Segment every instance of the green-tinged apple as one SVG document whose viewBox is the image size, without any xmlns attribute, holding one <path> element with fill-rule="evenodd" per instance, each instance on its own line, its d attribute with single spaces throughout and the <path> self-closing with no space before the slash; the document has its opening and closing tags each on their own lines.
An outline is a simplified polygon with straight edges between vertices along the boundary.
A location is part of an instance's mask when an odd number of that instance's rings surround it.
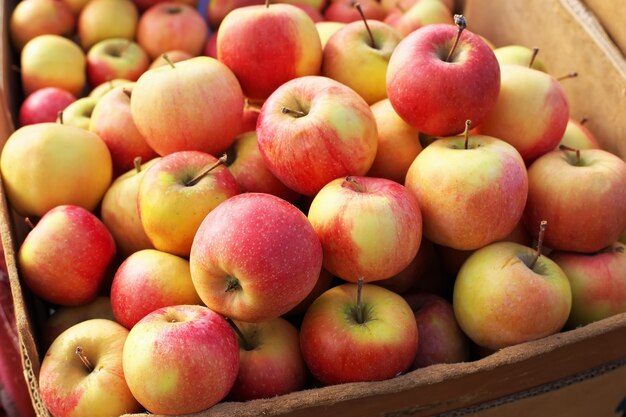
<svg viewBox="0 0 626 417">
<path fill-rule="evenodd" d="M 437 295 L 426 293 L 412 293 L 404 295 L 404 298 L 414 312 L 415 319 L 417 323 L 419 338 L 418 349 L 412 367 L 414 369 L 421 368 L 435 364 L 464 362 L 470 359 L 470 347 L 469 340 L 457 323 L 452 305 L 445 299 Z"/>
<path fill-rule="evenodd" d="M 40 35 L 27 42 L 21 52 L 20 61 L 21 67 L 20 71 L 23 91 L 27 95 L 38 89 L 46 87 L 56 87 L 66 90 L 75 96 L 79 96 L 86 84 L 86 59 L 85 54 L 79 46 L 67 38 L 57 35 Z"/>
<path fill-rule="evenodd" d="M 289 188 L 276 178 L 267 167 L 260 152 L 258 145 L 255 131 L 248 131 L 237 136 L 234 143 L 227 152 L 228 158 L 226 164 L 240 187 L 242 192 L 260 192 L 274 195 L 292 203 L 297 202 L 301 195 Z"/>
<path fill-rule="evenodd" d="M 114 180 L 104 195 L 101 205 L 100 217 L 111 233 L 115 240 L 119 255 L 123 259 L 135 252 L 144 249 L 150 249 L 155 247 L 144 231 L 137 202 L 140 183 L 142 177 L 150 166 L 160 159 L 155 158 L 143 164 L 137 158 L 135 168 L 121 175 Z"/>
<path fill-rule="evenodd" d="M 322 75 L 326 76 L 340 82 L 356 91 L 370 105 L 387 97 L 386 86 L 386 74 L 390 56 L 402 38 L 392 27 L 382 22 L 373 20 L 357 21 L 348 24 L 336 32 L 327 42 L 323 51 Z"/>
<path fill-rule="evenodd" d="M 90 122 L 93 111 L 98 100 L 97 98 L 86 96 L 88 97 L 81 97 L 69 105 L 58 114 L 57 122 L 69 126 L 73 126 L 85 130 L 89 130 Z"/>
<path fill-rule="evenodd" d="M 615 155 L 601 149 L 588 149 L 584 150 L 554 150 L 538 158 L 528 169 L 529 193 L 523 219 L 527 229 L 536 237 L 537 233 L 533 226 L 541 220 L 547 220 L 550 228 L 545 238 L 545 245 L 550 248 L 566 251 L 585 252 L 596 252 L 614 243 L 626 228 L 626 162 Z"/>
<path fill-rule="evenodd" d="M 348 175 L 364 175 L 370 168 L 375 157 L 378 139 L 376 124 L 372 111 L 365 101 L 352 89 L 334 80 L 320 76 L 310 76 L 293 79 L 279 87 L 264 103 L 257 123 L 257 139 L 259 147 L 269 169 L 283 183 L 301 194 L 313 196 L 330 181 Z"/>
<path fill-rule="evenodd" d="M 217 159 L 209 154 L 196 151 L 181 151 L 164 156 L 146 171 L 141 180 L 138 192 L 138 204 L 141 222 L 145 232 L 156 249 L 185 257 L 189 256 L 195 234 L 206 215 L 222 202 L 240 193 L 240 189 L 235 179 L 227 168 L 223 166 L 225 158 Z"/>
<path fill-rule="evenodd" d="M 524 162 L 515 148 L 500 139 L 479 135 L 469 135 L 467 127 L 465 136 L 441 138 L 424 148 L 411 165 L 406 175 L 405 186 L 416 195 L 423 217 L 424 225 L 423 234 L 432 242 L 457 249 L 466 250 L 476 249 L 503 238 L 512 232 L 522 217 L 528 194 L 528 179 Z M 450 167 L 442 171 L 442 166 Z"/>
<path fill-rule="evenodd" d="M 150 147 L 143 136 L 138 130 L 131 115 L 130 104 L 134 83 L 130 83 L 114 88 L 99 99 L 94 108 L 90 119 L 89 130 L 95 133 L 106 143 L 111 155 L 115 177 L 133 168 L 135 158 L 140 157 L 142 161 L 148 161 L 157 157 L 157 153 Z"/>
<path fill-rule="evenodd" d="M 388 99 L 384 99 L 370 106 L 376 121 L 378 133 L 378 143 L 376 157 L 366 176 L 386 178 L 404 184 L 407 171 L 414 160 L 423 148 L 420 142 L 418 130 L 404 121 L 396 112 Z"/>
<path fill-rule="evenodd" d="M 360 285 L 348 283 L 334 287 L 324 293 L 309 307 L 302 321 L 300 332 L 300 343 L 305 363 L 315 378 L 325 385 L 353 382 L 376 381 L 390 379 L 408 370 L 413 362 L 418 346 L 418 334 L 417 325 L 411 308 L 401 296 L 383 288 L 370 284 L 365 285 L 359 290 Z"/>
<path fill-rule="evenodd" d="M 544 72 L 548 72 L 544 62 L 536 56 L 539 52 L 538 48 L 531 48 L 521 45 L 507 45 L 494 49 L 494 53 L 497 59 L 500 64 L 512 64 L 526 67 L 530 67 L 536 70 Z"/>
<path fill-rule="evenodd" d="M 550 254 L 550 258 L 559 265 L 569 280 L 572 292 L 572 307 L 567 324 L 567 328 L 573 328 L 626 312 L 626 245 L 619 241 L 597 252 L 586 254 L 569 252 L 555 251 Z"/>
<path fill-rule="evenodd" d="M 477 345 L 494 350 L 544 337 L 556 333 L 562 329 L 569 317 L 572 301 L 572 291 L 566 275 L 558 265 L 535 249 L 512 242 L 496 242 L 479 249 L 471 255 L 463 265 L 456 279 L 452 302 L 456 318 L 463 332 Z M 546 232 L 549 236 L 551 224 Z"/>
<path fill-rule="evenodd" d="M 86 304 L 75 306 L 61 306 L 55 309 L 53 313 L 46 319 L 44 324 L 41 329 L 41 333 L 42 347 L 46 350 L 62 332 L 76 324 L 91 319 L 106 319 L 115 321 L 110 298 L 106 296 L 97 296 L 94 300 Z"/>
<path fill-rule="evenodd" d="M 122 38 L 109 38 L 98 42 L 89 49 L 86 57 L 88 80 L 91 87 L 95 87 L 101 84 L 114 79 L 126 79 L 132 81 L 136 81 L 149 67 L 150 61 L 145 51 L 136 43 L 130 40 Z"/>
<path fill-rule="evenodd" d="M 167 253 L 152 249 L 144 249 L 136 252 L 127 257 L 117 269 L 112 284 L 110 298 L 111 306 L 117 322 L 129 329 L 133 327 L 138 321 L 151 312 L 159 308 L 176 305 L 201 305 L 202 303 L 193 285 L 191 278 L 189 263 L 186 259 Z"/>
<path fill-rule="evenodd" d="M 94 88 L 88 93 L 90 97 L 98 98 L 102 98 L 106 93 L 110 91 L 114 88 L 120 86 L 133 83 L 134 82 L 129 80 L 123 79 L 113 79 L 101 84 Z"/>
<path fill-rule="evenodd" d="M 355 7 L 355 0 L 331 0 L 329 5 L 325 9 L 323 14 L 325 21 L 348 23 L 359 21 L 362 19 L 361 15 Z M 384 19 L 387 13 L 379 2 L 375 0 L 359 0 L 358 2 L 366 19 L 381 21 Z"/>
<path fill-rule="evenodd" d="M 319 74 L 322 60 L 322 51 L 319 36 L 313 21 L 303 10 L 288 4 L 270 4 L 268 0 L 265 5 L 261 5 L 242 7 L 234 10 L 225 17 L 217 33 L 217 58 L 231 69 L 239 81 L 245 96 L 251 99 L 264 100 L 284 83 L 295 78 Z"/>
<path fill-rule="evenodd" d="M 131 114 L 139 131 L 154 150 L 162 156 L 173 152 L 187 150 L 198 150 L 214 155 L 219 155 L 231 145 L 236 135 L 240 133 L 244 104 L 244 97 L 237 79 L 229 68 L 215 59 L 208 57 L 195 57 L 178 63 L 148 70 L 139 78 L 133 90 L 131 105 Z"/>
<path fill-rule="evenodd" d="M 411 192 L 402 185 L 387 179 L 368 177 L 346 177 L 333 180 L 320 190 L 314 198 L 308 212 L 308 218 L 321 242 L 323 250 L 323 267 L 334 275 L 347 281 L 356 282 L 360 278 L 364 278 L 365 283 L 389 278 L 405 269 L 416 256 L 421 242 L 422 230 L 422 216 L 417 200 Z"/>
<path fill-rule="evenodd" d="M 231 401 L 245 401 L 262 398 L 270 398 L 303 389 L 305 385 L 307 374 L 306 366 L 301 355 L 299 340 L 299 333 L 295 326 L 281 316 L 270 320 L 258 323 L 248 323 L 234 320 L 234 324 L 238 330 L 238 336 L 240 359 L 239 371 L 235 382 L 227 398 Z"/>
<path fill-rule="evenodd" d="M 234 319 L 249 322 L 266 321 L 286 313 L 303 300 L 312 290 L 319 276 L 322 263 L 322 248 L 318 237 L 304 214 L 291 204 L 273 195 L 260 193 L 244 193 L 226 200 L 207 215 L 197 231 L 190 254 L 191 273 L 195 287 L 204 303 L 216 311 Z"/>
<path fill-rule="evenodd" d="M 129 333 L 127 329 L 112 320 L 104 319 L 91 319 L 72 326 L 60 335 L 48 349 L 42 361 L 39 377 L 39 386 L 42 400 L 52 415 L 59 417 L 107 417 L 142 411 L 142 407 L 132 395 L 126 382 L 123 370 L 123 348 Z"/>
<path fill-rule="evenodd" d="M 138 29 L 138 22 L 139 16 L 138 11 L 134 3 L 130 0 L 90 0 L 82 9 L 78 17 L 77 28 L 77 32 L 80 44 L 86 52 L 94 45 L 100 41 L 111 38 L 121 38 L 133 40 Z"/>
<path fill-rule="evenodd" d="M 322 22 L 316 22 L 315 26 L 318 32 L 320 38 L 322 49 L 323 50 L 329 38 L 338 30 L 346 25 L 346 23 L 342 22 L 320 21 Z"/>
<path fill-rule="evenodd" d="M 115 242 L 107 228 L 95 215 L 81 207 L 70 205 L 60 205 L 47 212 L 27 235 L 18 252 L 17 263 L 24 283 L 38 296 L 51 303 L 61 305 L 78 305 L 87 303 L 95 299 L 101 289 L 107 269 L 114 259 L 116 252 Z"/>
<path fill-rule="evenodd" d="M 111 157 L 106 145 L 97 135 L 82 129 L 55 123 L 40 123 L 22 127 L 11 134 L 3 148 L 0 160 L 3 184 L 10 204 L 20 215 L 41 217 L 49 210 L 58 205 L 67 204 L 79 205 L 89 210 L 95 209 L 112 181 L 112 166 Z"/>
<path fill-rule="evenodd" d="M 19 127 L 36 123 L 53 122 L 57 121 L 58 112 L 66 108 L 67 106 L 76 101 L 76 97 L 67 91 L 57 87 L 47 87 L 35 91 L 26 97 L 20 106 L 19 113 Z"/>
<path fill-rule="evenodd" d="M 76 21 L 75 17 L 70 7 L 61 1 L 55 0 L 34 0 L 26 2 L 18 2 L 11 13 L 9 24 L 10 40 L 17 51 L 21 51 L 23 47 L 28 41 L 37 36 L 45 34 L 51 34 L 69 37 L 74 33 Z"/>
<path fill-rule="evenodd" d="M 401 118 L 424 134 L 439 136 L 447 136 L 463 132 L 465 120 L 470 119 L 474 125 L 478 125 L 495 104 L 500 88 L 500 67 L 491 49 L 481 38 L 468 30 L 464 30 L 465 24 L 464 16 L 457 16 L 458 29 L 449 24 L 437 24 L 429 25 L 413 32 L 402 40 L 391 56 L 387 73 L 387 92 L 392 105 Z"/>
<path fill-rule="evenodd" d="M 454 24 L 453 15 L 450 9 L 440 0 L 418 0 L 413 5 L 409 6 L 404 10 L 397 8 L 388 13 L 384 21 L 388 24 L 395 28 L 402 37 L 406 37 L 412 32 L 425 26 L 436 24 Z"/>
<path fill-rule="evenodd" d="M 182 305 L 160 308 L 150 313 L 141 320 L 131 329 L 124 345 L 123 358 L 123 369 L 125 378 L 134 397 L 152 414 L 185 414 L 199 412 L 212 406 L 223 399 L 232 387 L 239 369 L 239 352 L 236 334 L 223 317 L 204 306 Z"/>
<path fill-rule="evenodd" d="M 193 58 L 195 56 L 188 52 L 181 50 L 171 50 L 167 51 L 152 61 L 149 67 L 150 69 L 171 64 L 168 61 L 168 60 L 172 63 L 177 63 L 189 59 Z"/>
<path fill-rule="evenodd" d="M 557 79 L 543 72 L 523 66 L 510 64 L 501 64 L 501 84 L 500 93 L 494 106 L 477 129 L 479 133 L 499 138 L 513 145 L 521 154 L 527 165 L 543 154 L 554 149 L 559 143 L 564 133 L 570 116 L 568 100 L 564 90 Z"/>
<path fill-rule="evenodd" d="M 208 26 L 200 13 L 193 7 L 183 3 L 171 1 L 166 1 L 154 5 L 144 12 L 139 19 L 136 34 L 137 41 L 153 60 L 169 50 L 183 50 L 194 56 L 199 56 L 203 49 L 208 33 Z"/>
<path fill-rule="evenodd" d="M 586 119 L 580 121 L 570 118 L 568 122 L 564 133 L 559 144 L 572 148 L 579 149 L 602 149 L 598 141 L 592 132 L 586 127 L 585 123 Z"/>
</svg>

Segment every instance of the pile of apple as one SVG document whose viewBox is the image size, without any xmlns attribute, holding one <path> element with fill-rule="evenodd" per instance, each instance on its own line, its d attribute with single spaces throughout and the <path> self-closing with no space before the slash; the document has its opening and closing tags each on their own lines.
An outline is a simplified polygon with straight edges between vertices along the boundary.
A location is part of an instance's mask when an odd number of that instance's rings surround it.
<svg viewBox="0 0 626 417">
<path fill-rule="evenodd" d="M 41 396 L 54 417 L 115 415 L 144 411 L 161 414 L 186 414 L 204 410 L 223 400 L 241 401 L 270 397 L 320 385 L 384 380 L 424 366 L 470 360 L 471 345 L 486 353 L 626 312 L 626 162 L 601 148 L 583 124 L 571 119 L 563 81 L 547 73 L 536 51 L 523 46 L 492 47 L 443 1 L 310 0 L 307 4 L 258 4 L 259 0 L 212 0 L 201 13 L 193 4 L 138 0 L 29 0 L 18 3 L 11 17 L 11 40 L 21 56 L 20 73 L 25 99 L 19 111 L 20 127 L 8 138 L 0 158 L 1 177 L 11 206 L 31 227 L 16 259 L 22 281 L 54 311 L 42 330 Z"/>
</svg>

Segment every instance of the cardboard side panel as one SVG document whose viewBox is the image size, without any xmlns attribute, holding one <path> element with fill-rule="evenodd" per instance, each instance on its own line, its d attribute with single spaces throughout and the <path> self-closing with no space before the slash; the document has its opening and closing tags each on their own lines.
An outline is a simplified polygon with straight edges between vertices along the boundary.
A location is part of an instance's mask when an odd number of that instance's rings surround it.
<svg viewBox="0 0 626 417">
<path fill-rule="evenodd" d="M 588 9 L 593 13 L 606 30 L 608 34 L 621 51 L 622 55 L 626 57 L 626 27 L 624 23 L 626 20 L 626 5 L 620 0 L 584 0 L 583 2 Z"/>
</svg>

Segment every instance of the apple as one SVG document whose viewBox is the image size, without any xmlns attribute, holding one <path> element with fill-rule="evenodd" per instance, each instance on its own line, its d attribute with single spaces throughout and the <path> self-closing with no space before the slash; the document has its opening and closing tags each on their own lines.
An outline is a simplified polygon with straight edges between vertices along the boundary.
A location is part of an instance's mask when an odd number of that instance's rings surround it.
<svg viewBox="0 0 626 417">
<path fill-rule="evenodd" d="M 333 180 L 321 189 L 314 198 L 308 212 L 308 218 L 321 242 L 324 253 L 323 266 L 332 274 L 350 282 L 357 282 L 360 277 L 369 282 L 390 278 L 407 267 L 417 254 L 421 242 L 422 228 L 422 216 L 417 200 L 408 189 L 397 183 L 387 179 L 367 177 L 346 177 Z"/>
<path fill-rule="evenodd" d="M 159 3 L 165 2 L 167 0 L 133 0 L 141 12 L 144 12 L 151 7 Z M 198 7 L 199 0 L 175 0 L 176 2 L 183 3 L 192 7 Z"/>
<path fill-rule="evenodd" d="M 315 285 L 308 295 L 303 300 L 284 315 L 285 317 L 303 316 L 306 311 L 309 307 L 322 293 L 331 288 L 333 285 L 334 276 L 332 274 L 322 267 L 318 278 Z"/>
<path fill-rule="evenodd" d="M 160 308 L 150 313 L 138 322 L 130 331 L 124 345 L 123 358 L 123 369 L 125 378 L 134 397 L 152 414 L 183 414 L 199 412 L 212 406 L 224 398 L 232 387 L 239 369 L 239 353 L 236 335 L 223 317 L 204 306 L 182 305 Z"/>
<path fill-rule="evenodd" d="M 528 180 L 529 184 L 528 199 L 523 218 L 525 227 L 537 238 L 537 234 L 533 227 L 541 220 L 548 220 L 549 230 L 545 238 L 545 245 L 553 249 L 580 252 L 596 252 L 614 243 L 626 227 L 626 162 L 613 154 L 599 149 L 587 149 L 585 150 L 554 150 L 538 158 L 528 169 Z"/>
<path fill-rule="evenodd" d="M 227 399 L 231 401 L 247 401 L 260 398 L 270 398 L 303 389 L 305 385 L 307 374 L 307 370 L 300 351 L 299 338 L 299 333 L 295 326 L 285 319 L 280 317 L 259 323 L 249 323 L 238 321 L 234 322 L 238 332 L 240 363 L 237 379 L 228 395 Z"/>
<path fill-rule="evenodd" d="M 392 12 L 393 10 L 397 10 L 401 9 L 406 11 L 415 4 L 422 0 L 381 0 L 381 4 L 388 12 Z M 456 5 L 454 0 L 440 0 L 440 2 L 444 4 L 450 11 L 454 10 Z"/>
<path fill-rule="evenodd" d="M 76 100 L 75 96 L 67 91 L 57 87 L 47 87 L 35 91 L 26 97 L 20 106 L 19 113 L 19 125 L 23 126 L 37 123 L 50 122 L 55 122 L 59 111 L 61 111 Z"/>
<path fill-rule="evenodd" d="M 86 60 L 85 55 L 81 48 L 72 41 L 59 35 L 40 35 L 27 42 L 21 52 L 20 60 L 21 68 L 20 72 L 23 90 L 26 96 L 38 89 L 46 87 L 57 87 L 65 90 L 78 97 L 86 84 Z"/>
<path fill-rule="evenodd" d="M 435 243 L 461 250 L 476 249 L 503 238 L 510 234 L 519 222 L 523 214 L 528 192 L 528 179 L 524 162 L 515 148 L 500 139 L 479 135 L 469 135 L 467 128 L 465 137 L 459 136 L 438 139 L 422 150 L 411 165 L 407 173 L 405 185 L 416 196 L 423 215 L 424 236 Z M 446 166 L 450 169 L 442 170 L 440 166 Z"/>
<path fill-rule="evenodd" d="M 240 85 L 230 69 L 215 59 L 207 57 L 194 57 L 194 58 L 163 67 L 148 70 L 138 80 L 133 90 L 131 104 L 131 115 L 139 131 L 144 137 L 149 145 L 161 156 L 181 150 L 198 150 L 214 155 L 219 155 L 229 147 L 240 130 L 243 115 L 244 99 Z"/>
<path fill-rule="evenodd" d="M 622 313 L 626 312 L 626 245 L 620 242 L 616 242 L 597 252 L 588 254 L 569 252 L 555 251 L 550 254 L 550 258 L 562 269 L 570 282 L 572 293 L 572 307 L 567 324 L 567 328 L 575 328 Z"/>
<path fill-rule="evenodd" d="M 330 4 L 325 9 L 323 14 L 326 21 L 349 23 L 362 20 L 361 14 L 355 6 L 356 1 L 350 0 L 331 0 Z M 362 9 L 362 13 L 366 19 L 381 21 L 384 19 L 387 13 L 379 2 L 375 0 L 359 0 L 358 3 Z"/>
<path fill-rule="evenodd" d="M 152 249 L 146 249 L 135 252 L 125 259 L 116 271 L 111 288 L 111 306 L 117 322 L 130 329 L 141 319 L 149 313 L 162 307 L 186 304 L 192 305 L 194 304 L 201 305 L 202 303 L 193 285 L 190 272 L 189 261 L 178 256 Z"/>
<path fill-rule="evenodd" d="M 239 193 L 240 189 L 235 179 L 223 163 L 223 159 L 219 160 L 209 154 L 196 151 L 179 151 L 163 157 L 148 169 L 142 177 L 138 192 L 138 204 L 141 222 L 145 232 L 156 249 L 181 256 L 189 256 L 195 234 L 206 215 L 223 202 Z"/>
<path fill-rule="evenodd" d="M 142 14 L 139 20 L 136 33 L 137 41 L 153 60 L 169 50 L 182 50 L 194 56 L 201 55 L 208 33 L 208 27 L 206 22 L 195 8 L 186 4 L 172 1 L 167 1 L 153 5 Z"/>
<path fill-rule="evenodd" d="M 77 17 L 86 4 L 90 1 L 88 0 L 61 0 L 64 4 L 68 5 L 72 11 L 73 15 Z"/>
<path fill-rule="evenodd" d="M 375 282 L 377 285 L 399 294 L 403 294 L 413 290 L 423 280 L 432 264 L 439 261 L 433 243 L 425 239 L 421 239 L 420 246 L 418 252 L 408 266 L 401 271 L 389 278 Z"/>
<path fill-rule="evenodd" d="M 374 161 L 367 174 L 369 176 L 386 178 L 404 184 L 407 172 L 411 164 L 423 148 L 419 139 L 419 131 L 404 121 L 395 111 L 389 99 L 384 99 L 371 105 L 371 109 L 376 121 L 378 133 L 378 141 L 377 152 Z"/>
<path fill-rule="evenodd" d="M 355 21 L 338 30 L 327 42 L 323 51 L 322 75 L 340 82 L 351 88 L 361 95 L 365 100 L 370 105 L 387 97 L 386 86 L 386 76 L 389 59 L 401 39 L 400 35 L 390 26 L 382 22 L 374 20 Z"/>
<path fill-rule="evenodd" d="M 146 234 L 142 225 L 137 200 L 141 179 L 148 168 L 160 159 L 154 158 L 143 164 L 137 159 L 135 168 L 121 175 L 115 179 L 107 190 L 102 199 L 100 215 L 101 219 L 110 231 L 115 240 L 119 255 L 124 258 L 139 250 L 155 248 Z"/>
<path fill-rule="evenodd" d="M 321 12 L 322 11 L 326 8 L 327 4 L 327 0 L 278 0 L 275 2 L 280 3 L 284 3 L 296 5 L 306 5 L 311 6 Z"/>
<path fill-rule="evenodd" d="M 88 97 L 81 97 L 69 105 L 58 115 L 57 122 L 64 125 L 77 127 L 85 130 L 89 130 L 90 122 L 92 114 L 98 100 L 97 98 L 86 96 Z"/>
<path fill-rule="evenodd" d="M 540 59 L 536 58 L 537 53 L 539 52 L 539 48 L 531 48 L 521 45 L 508 45 L 493 49 L 497 59 L 500 64 L 512 64 L 526 67 L 530 67 L 536 70 L 548 73 L 544 62 Z"/>
<path fill-rule="evenodd" d="M 88 129 L 98 135 L 106 144 L 110 152 L 115 176 L 128 171 L 134 167 L 134 159 L 139 157 L 144 161 L 148 161 L 157 157 L 157 153 L 151 148 L 138 130 L 131 115 L 130 104 L 134 83 L 117 86 L 97 100 L 92 112 Z"/>
<path fill-rule="evenodd" d="M 455 281 L 452 303 L 456 318 L 462 330 L 472 341 L 480 346 L 494 350 L 528 341 L 539 339 L 558 332 L 563 328 L 569 316 L 572 302 L 572 292 L 568 279 L 563 271 L 557 264 L 534 249 L 512 242 L 496 242 L 483 247 L 474 252 L 463 265 Z"/>
<path fill-rule="evenodd" d="M 86 57 L 87 71 L 89 83 L 93 88 L 112 79 L 126 79 L 131 81 L 135 81 L 148 69 L 150 62 L 146 52 L 136 43 L 124 38 L 109 38 L 98 42 L 89 49 Z"/>
<path fill-rule="evenodd" d="M 566 128 L 559 145 L 564 145 L 571 148 L 580 149 L 602 149 L 598 141 L 594 135 L 585 125 L 586 118 L 580 121 L 570 118 L 567 123 Z"/>
<path fill-rule="evenodd" d="M 264 103 L 257 123 L 257 140 L 264 159 L 271 172 L 282 182 L 290 188 L 302 194 L 313 196 L 325 185 L 334 179 L 348 175 L 364 175 L 370 168 L 375 157 L 378 139 L 375 119 L 367 103 L 353 90 L 334 80 L 319 76 L 308 76 L 292 80 L 279 87 Z"/>
<path fill-rule="evenodd" d="M 58 205 L 67 204 L 78 205 L 92 211 L 97 206 L 112 180 L 112 166 L 110 154 L 104 142 L 96 135 L 80 128 L 54 123 L 41 123 L 22 127 L 12 133 L 4 145 L 0 159 L 0 168 L 3 184 L 11 207 L 20 215 L 41 217 L 49 210 Z"/>
<path fill-rule="evenodd" d="M 288 3 L 293 5 L 299 8 L 305 12 L 311 19 L 315 23 L 320 22 L 325 20 L 320 10 L 311 4 L 300 2 L 284 2 L 279 1 L 278 3 Z"/>
<path fill-rule="evenodd" d="M 217 32 L 219 31 L 214 31 L 216 32 L 211 33 L 208 37 L 203 50 L 203 55 L 217 59 Z"/>
<path fill-rule="evenodd" d="M 214 34 L 217 32 L 220 25 L 225 16 L 235 9 L 248 6 L 264 4 L 264 0 L 207 0 L 206 16 L 210 27 L 214 30 Z"/>
<path fill-rule="evenodd" d="M 265 5 L 260 5 L 237 8 L 228 14 L 221 23 L 217 36 L 217 58 L 231 69 L 239 81 L 245 96 L 251 99 L 264 100 L 284 83 L 298 77 L 318 75 L 321 67 L 322 57 L 321 43 L 314 23 L 306 13 L 297 7 L 287 4 L 269 4 L 269 0 Z"/>
<path fill-rule="evenodd" d="M 328 40 L 338 30 L 347 24 L 343 22 L 321 21 L 315 23 L 316 29 L 320 38 L 322 49 L 323 50 Z"/>
<path fill-rule="evenodd" d="M 407 7 L 404 11 L 398 8 L 388 13 L 384 21 L 398 31 L 399 34 L 404 38 L 412 32 L 425 26 L 436 24 L 454 24 L 453 15 L 449 8 L 440 0 L 418 0 L 412 5 Z"/>
<path fill-rule="evenodd" d="M 142 407 L 132 395 L 126 382 L 122 364 L 123 348 L 129 332 L 122 326 L 111 320 L 103 319 L 93 319 L 76 324 L 61 334 L 48 349 L 42 361 L 38 380 L 41 398 L 52 415 L 57 416 L 81 416 L 102 417 L 142 411 Z"/>
<path fill-rule="evenodd" d="M 10 40 L 17 51 L 21 51 L 23 47 L 28 41 L 37 36 L 45 34 L 52 34 L 66 37 L 70 37 L 74 32 L 76 20 L 70 7 L 61 1 L 55 0 L 34 0 L 26 2 L 18 2 L 11 13 L 9 22 Z"/>
<path fill-rule="evenodd" d="M 102 98 L 105 94 L 114 88 L 120 86 L 133 83 L 134 82 L 129 80 L 123 79 L 113 79 L 99 85 L 91 90 L 88 95 L 98 99 Z"/>
<path fill-rule="evenodd" d="M 463 30 L 465 20 L 461 15 L 457 20 L 459 29 L 447 24 L 437 24 L 429 25 L 413 32 L 404 38 L 396 48 L 390 59 L 387 74 L 387 92 L 392 105 L 398 114 L 408 123 L 423 133 L 436 136 L 448 136 L 463 132 L 465 121 L 469 119 L 474 125 L 478 125 L 495 104 L 500 88 L 500 68 L 493 52 L 481 38 L 469 31 Z"/>
<path fill-rule="evenodd" d="M 383 288 L 370 284 L 365 285 L 359 290 L 360 285 L 349 283 L 332 288 L 318 297 L 305 313 L 300 330 L 300 344 L 305 363 L 315 378 L 325 385 L 353 382 L 379 381 L 392 378 L 410 368 L 418 348 L 418 334 L 417 325 L 411 308 L 401 296 Z"/>
<path fill-rule="evenodd" d="M 479 133 L 500 138 L 514 146 L 521 154 L 527 165 L 543 154 L 555 148 L 559 143 L 565 131 L 569 117 L 569 106 L 566 94 L 559 81 L 548 74 L 531 68 L 510 64 L 501 64 L 501 86 L 500 93 L 494 106 L 477 129 Z"/>
<path fill-rule="evenodd" d="M 82 9 L 78 17 L 77 28 L 78 36 L 80 44 L 86 52 L 97 43 L 105 39 L 114 38 L 120 38 L 133 40 L 138 29 L 138 22 L 139 16 L 138 11 L 134 3 L 130 0 L 89 0 Z"/>
<path fill-rule="evenodd" d="M 51 303 L 62 305 L 78 305 L 90 302 L 97 296 L 101 288 L 107 269 L 114 259 L 116 252 L 115 242 L 107 228 L 95 215 L 81 207 L 70 205 L 60 205 L 47 212 L 27 235 L 19 249 L 17 260 L 22 279 L 34 294 Z"/>
<path fill-rule="evenodd" d="M 170 50 L 172 51 L 167 51 L 163 54 L 152 61 L 149 67 L 150 69 L 162 66 L 169 65 L 169 63 L 165 57 L 167 57 L 171 63 L 175 63 L 189 59 L 195 57 L 188 52 L 181 50 Z"/>
<path fill-rule="evenodd" d="M 250 322 L 266 321 L 286 313 L 303 300 L 311 291 L 319 276 L 322 263 L 322 248 L 318 237 L 304 214 L 291 204 L 273 195 L 260 193 L 245 193 L 230 198 L 219 205 L 205 217 L 195 236 L 191 250 L 190 261 L 192 280 L 203 302 L 210 308 L 235 320 Z"/>
<path fill-rule="evenodd" d="M 412 367 L 416 369 L 440 363 L 455 363 L 468 361 L 470 357 L 469 340 L 457 323 L 452 305 L 442 297 L 427 293 L 412 293 L 404 295 L 404 298 L 414 312 L 415 319 L 418 327 L 419 341 L 417 352 Z"/>
</svg>

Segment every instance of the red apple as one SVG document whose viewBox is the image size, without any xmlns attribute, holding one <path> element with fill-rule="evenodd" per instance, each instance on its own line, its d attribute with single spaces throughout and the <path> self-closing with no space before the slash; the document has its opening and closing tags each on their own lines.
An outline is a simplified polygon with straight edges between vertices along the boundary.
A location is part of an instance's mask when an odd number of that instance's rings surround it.
<svg viewBox="0 0 626 417">
<path fill-rule="evenodd" d="M 50 122 L 56 122 L 59 111 L 63 110 L 70 104 L 76 101 L 76 97 L 67 91 L 57 87 L 47 87 L 35 91 L 27 96 L 20 106 L 19 115 L 19 125 L 23 126 L 37 123 Z"/>
<path fill-rule="evenodd" d="M 336 22 L 349 23 L 362 20 L 361 16 L 358 10 L 356 9 L 354 0 L 332 0 L 328 6 L 324 11 L 324 17 L 326 21 L 332 21 Z M 359 0 L 362 11 L 366 19 L 382 21 L 388 13 L 377 0 Z"/>
</svg>

